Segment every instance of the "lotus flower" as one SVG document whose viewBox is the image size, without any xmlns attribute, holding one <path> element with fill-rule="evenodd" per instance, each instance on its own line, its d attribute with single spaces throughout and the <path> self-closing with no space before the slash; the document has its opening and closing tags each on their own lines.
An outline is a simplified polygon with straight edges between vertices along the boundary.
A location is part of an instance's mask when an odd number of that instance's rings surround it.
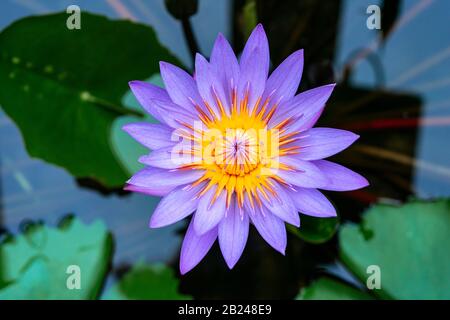
<svg viewBox="0 0 450 320">
<path fill-rule="evenodd" d="M 184 275 L 203 259 L 217 238 L 224 258 L 229 268 L 233 268 L 243 253 L 251 223 L 268 244 L 281 253 L 285 253 L 287 239 L 285 223 L 300 227 L 299 213 L 323 218 L 336 216 L 336 211 L 327 199 L 318 189 L 338 191 L 354 190 L 369 185 L 364 177 L 340 165 L 323 159 L 344 150 L 358 138 L 356 134 L 343 130 L 327 128 L 313 128 L 334 88 L 334 83 L 296 94 L 303 70 L 303 49 L 292 53 L 268 76 L 270 62 L 268 42 L 262 25 L 258 25 L 251 34 L 238 61 L 228 41 L 220 33 L 215 42 L 209 63 L 200 53 L 195 56 L 195 77 L 175 66 L 161 61 L 160 67 L 165 89 L 140 81 L 131 81 L 130 86 L 138 101 L 161 124 L 137 123 L 125 125 L 124 130 L 140 143 L 153 151 L 138 160 L 147 166 L 129 179 L 125 189 L 163 197 L 150 219 L 150 228 L 164 227 L 192 215 L 181 249 L 180 270 Z"/>
</svg>

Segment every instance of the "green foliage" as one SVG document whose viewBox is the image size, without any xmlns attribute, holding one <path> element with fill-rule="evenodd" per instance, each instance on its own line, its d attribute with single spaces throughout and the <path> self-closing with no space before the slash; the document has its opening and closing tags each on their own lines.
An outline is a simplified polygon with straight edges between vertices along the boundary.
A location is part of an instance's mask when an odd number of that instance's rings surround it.
<svg viewBox="0 0 450 320">
<path fill-rule="evenodd" d="M 296 299 L 301 300 L 368 300 L 373 298 L 371 296 L 337 280 L 332 279 L 327 277 L 322 277 L 317 280 L 310 285 L 302 290 Z"/>
<path fill-rule="evenodd" d="M 137 264 L 116 284 L 109 290 L 105 294 L 103 299 L 108 300 L 133 300 L 137 299 L 144 300 L 168 300 L 189 299 L 191 297 L 178 293 L 178 281 L 170 268 L 163 266 L 150 266 L 142 264 Z"/>
<path fill-rule="evenodd" d="M 380 268 L 380 289 L 373 288 L 370 293 L 380 298 L 389 299 L 450 299 L 450 258 L 447 245 L 450 241 L 450 199 L 431 202 L 413 201 L 399 207 L 383 204 L 378 204 L 369 209 L 365 214 L 361 224 L 344 224 L 339 233 L 341 259 L 349 269 L 353 273 L 359 278 L 364 286 L 372 273 L 368 272 L 368 266 L 375 265 Z M 309 286 L 302 289 L 297 299 L 369 299 L 371 295 L 329 278 L 321 278 Z"/>
<path fill-rule="evenodd" d="M 400 207 L 381 204 L 376 205 L 367 211 L 360 226 L 352 224 L 343 225 L 339 235 L 340 241 L 340 255 L 343 261 L 355 275 L 365 283 L 368 276 L 366 272 L 368 265 L 379 265 L 381 272 L 381 290 L 373 290 L 380 298 L 409 299 L 450 299 L 450 257 L 447 244 L 450 243 L 450 200 L 440 200 L 433 202 L 412 201 Z"/>
<path fill-rule="evenodd" d="M 0 104 L 21 130 L 29 154 L 65 168 L 76 177 L 94 178 L 107 187 L 117 187 L 122 185 L 129 175 L 111 148 L 111 127 L 114 119 L 124 115 L 141 114 L 121 106 L 121 99 L 128 89 L 128 81 L 147 78 L 159 71 L 158 61 L 162 60 L 174 62 L 176 60 L 167 49 L 160 45 L 154 31 L 150 27 L 128 21 L 113 21 L 101 16 L 83 12 L 81 18 L 81 30 L 70 30 L 66 28 L 67 13 L 28 17 L 17 21 L 0 32 Z"/>
<path fill-rule="evenodd" d="M 58 228 L 52 228 L 39 224 L 30 225 L 22 234 L 7 240 L 0 244 L 0 300 L 5 299 L 95 299 L 98 295 L 103 283 L 112 254 L 112 238 L 103 223 L 98 221 L 87 226 L 75 218 L 69 218 Z M 68 289 L 67 280 L 72 274 L 67 272 L 70 265 L 77 265 L 80 269 L 81 289 Z"/>
<path fill-rule="evenodd" d="M 331 239 L 336 232 L 338 228 L 339 223 L 339 219 L 334 217 L 328 218 L 322 218 L 314 217 L 306 215 L 301 215 L 301 225 L 299 229 L 291 225 L 286 225 L 289 231 L 303 240 L 312 243 L 318 244 L 323 243 Z"/>
</svg>

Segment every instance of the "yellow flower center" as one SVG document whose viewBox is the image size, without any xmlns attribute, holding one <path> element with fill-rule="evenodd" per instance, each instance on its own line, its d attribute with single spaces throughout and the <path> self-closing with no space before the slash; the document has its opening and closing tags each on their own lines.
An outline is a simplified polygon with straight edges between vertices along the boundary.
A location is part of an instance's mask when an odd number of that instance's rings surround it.
<svg viewBox="0 0 450 320">
<path fill-rule="evenodd" d="M 277 161 L 279 156 L 297 152 L 296 147 L 284 148 L 282 146 L 292 141 L 294 133 L 284 134 L 284 128 L 289 123 L 288 119 L 274 126 L 269 130 L 267 126 L 276 109 L 276 104 L 269 111 L 267 107 L 270 97 L 262 105 L 259 100 L 252 112 L 247 108 L 247 97 L 238 106 L 235 93 L 233 93 L 233 102 L 230 114 L 225 111 L 220 100 L 216 99 L 221 114 L 219 118 L 207 103 L 205 104 L 210 114 L 197 107 L 201 121 L 200 126 L 185 124 L 193 133 L 189 139 L 195 142 L 191 154 L 198 160 L 182 167 L 206 170 L 205 174 L 192 185 L 197 185 L 205 181 L 208 181 L 198 195 L 203 195 L 214 186 L 218 186 L 212 201 L 213 203 L 223 190 L 227 193 L 226 203 L 228 207 L 234 194 L 241 208 L 246 198 L 252 207 L 256 204 L 261 205 L 261 196 L 269 200 L 271 194 L 276 196 L 273 186 L 273 180 L 286 184 L 276 173 L 276 169 L 291 169 Z"/>
</svg>

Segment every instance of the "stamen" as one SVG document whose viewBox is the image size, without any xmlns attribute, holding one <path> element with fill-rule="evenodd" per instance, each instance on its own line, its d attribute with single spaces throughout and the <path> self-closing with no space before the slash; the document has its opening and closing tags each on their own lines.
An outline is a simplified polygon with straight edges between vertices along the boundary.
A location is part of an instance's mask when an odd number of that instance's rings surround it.
<svg viewBox="0 0 450 320">
<path fill-rule="evenodd" d="M 204 101 L 204 103 L 206 107 L 212 118 L 212 122 L 216 122 L 218 119 L 217 120 L 217 116 L 216 114 L 212 108 L 208 103 L 207 101 Z"/>
<path fill-rule="evenodd" d="M 300 131 L 296 131 L 292 132 L 286 135 L 283 135 L 280 131 L 280 141 L 282 141 L 290 138 L 300 133 Z"/>
<path fill-rule="evenodd" d="M 281 96 L 275 104 L 270 103 L 275 91 L 274 89 L 264 100 L 260 96 L 253 106 L 249 106 L 250 83 L 247 82 L 243 96 L 238 98 L 237 88 L 231 78 L 230 83 L 231 103 L 228 110 L 221 100 L 215 87 L 211 85 L 211 91 L 214 102 L 213 106 L 204 101 L 205 108 L 194 104 L 200 119 L 207 129 L 219 130 L 223 135 L 222 140 L 219 136 L 212 142 L 203 141 L 205 134 L 204 126 L 199 129 L 183 122 L 183 126 L 193 132 L 185 132 L 181 136 L 195 143 L 191 152 L 183 152 L 189 155 L 201 155 L 198 161 L 182 165 L 179 170 L 198 169 L 205 170 L 205 174 L 193 183 L 192 187 L 204 184 L 196 194 L 196 198 L 203 196 L 212 188 L 216 188 L 207 207 L 212 207 L 219 197 L 224 196 L 227 212 L 234 202 L 242 213 L 244 209 L 244 201 L 250 210 L 254 211 L 263 205 L 262 198 L 269 203 L 274 199 L 281 201 L 276 191 L 276 183 L 291 186 L 276 175 L 275 167 L 287 171 L 299 171 L 293 166 L 281 163 L 272 156 L 265 154 L 264 149 L 265 142 L 257 135 L 252 134 L 254 130 L 262 130 L 270 135 L 273 129 L 277 130 L 277 156 L 299 153 L 300 146 L 290 146 L 290 144 L 300 139 L 298 131 L 288 132 L 286 127 L 291 123 L 293 117 L 280 120 L 278 124 L 268 132 L 267 126 L 277 112 Z M 203 158 L 206 150 L 212 157 L 213 163 Z M 261 173 L 263 169 L 268 170 L 266 175 Z"/>
<path fill-rule="evenodd" d="M 264 121 L 267 125 L 271 119 L 277 108 L 277 104 L 276 106 L 275 104 L 266 116 L 264 120 Z"/>
<path fill-rule="evenodd" d="M 237 88 L 235 87 L 233 87 L 232 92 L 232 114 L 237 114 Z"/>
<path fill-rule="evenodd" d="M 279 147 L 283 146 L 292 142 L 298 141 L 301 138 L 299 137 L 295 137 L 297 138 L 293 138 L 279 142 Z"/>
<path fill-rule="evenodd" d="M 211 86 L 214 98 L 219 108 L 221 114 L 223 117 L 226 113 L 222 103 L 216 91 L 214 86 Z"/>
<path fill-rule="evenodd" d="M 279 150 L 279 154 L 282 155 L 294 154 L 298 154 L 299 152 L 300 147 L 298 146 L 292 146 L 290 147 L 289 147 L 282 149 Z"/>
</svg>

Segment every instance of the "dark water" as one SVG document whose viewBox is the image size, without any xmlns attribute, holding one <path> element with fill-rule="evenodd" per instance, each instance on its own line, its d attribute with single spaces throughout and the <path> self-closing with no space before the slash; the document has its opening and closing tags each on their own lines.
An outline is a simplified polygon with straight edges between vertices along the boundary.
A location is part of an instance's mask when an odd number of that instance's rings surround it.
<svg viewBox="0 0 450 320">
<path fill-rule="evenodd" d="M 356 198 L 345 195 L 334 195 L 332 199 L 343 212 L 352 207 L 352 214 L 343 214 L 343 219 L 358 219 L 359 212 L 374 199 L 402 200 L 411 195 L 425 198 L 450 195 L 450 157 L 448 138 L 450 134 L 450 29 L 448 21 L 449 1 L 401 1 L 399 7 L 391 10 L 387 20 L 392 19 L 393 31 L 381 45 L 377 40 L 379 32 L 366 28 L 367 5 L 383 2 L 370 0 L 348 1 L 314 5 L 312 1 L 267 1 L 259 13 L 268 33 L 273 63 L 277 64 L 292 51 L 301 47 L 305 49 L 305 66 L 302 89 L 337 80 L 339 85 L 321 121 L 321 125 L 351 128 L 358 124 L 356 131 L 362 136 L 360 144 L 378 148 L 361 150 L 353 148 L 338 159 L 368 176 L 372 186 Z M 140 260 L 177 264 L 180 237 L 176 231 L 183 228 L 183 223 L 171 227 L 155 230 L 148 229 L 147 223 L 158 199 L 135 194 L 125 196 L 107 195 L 82 187 L 63 169 L 28 156 L 19 131 L 12 121 L 0 111 L 0 224 L 14 234 L 24 220 L 43 220 L 53 226 L 65 214 L 74 213 L 86 222 L 101 218 L 113 232 L 116 240 L 114 268 Z M 306 280 L 301 274 L 315 274 L 321 264 L 335 261 L 335 241 L 325 245 L 312 246 L 291 238 L 286 258 L 279 256 L 252 233 L 242 260 L 233 272 L 228 272 L 216 246 L 199 267 L 182 280 L 181 289 L 199 297 L 292 297 L 298 285 Z M 7 0 L 0 3 L 0 29 L 23 16 L 61 11 L 71 4 L 78 4 L 82 9 L 115 18 L 130 17 L 154 27 L 161 42 L 177 55 L 186 66 L 191 66 L 191 59 L 179 23 L 166 12 L 163 1 L 124 0 L 118 1 L 83 1 Z M 232 14 L 242 6 L 242 1 L 203 1 L 192 21 L 202 52 L 208 56 L 217 33 L 221 32 L 234 41 L 237 48 L 242 47 L 242 36 L 232 28 L 238 23 Z M 367 123 L 379 119 L 423 119 L 424 125 L 417 127 L 396 127 L 384 130 L 367 128 Z M 372 43 L 377 48 L 365 58 L 357 60 L 349 75 L 344 72 L 354 57 Z M 397 158 L 399 153 L 407 157 Z"/>
</svg>

